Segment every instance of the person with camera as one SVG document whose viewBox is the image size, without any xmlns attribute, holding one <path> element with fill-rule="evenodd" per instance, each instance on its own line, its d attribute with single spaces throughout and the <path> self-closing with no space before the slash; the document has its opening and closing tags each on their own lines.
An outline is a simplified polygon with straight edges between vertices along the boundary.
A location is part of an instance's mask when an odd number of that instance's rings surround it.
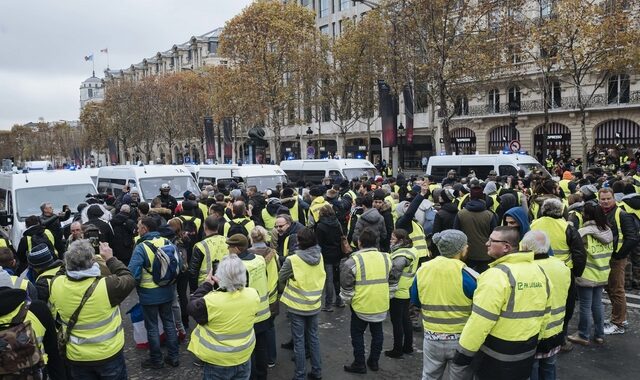
<svg viewBox="0 0 640 380">
<path fill-rule="evenodd" d="M 113 230 L 109 222 L 105 220 L 105 214 L 106 210 L 102 206 L 97 204 L 92 204 L 94 205 L 89 206 L 86 214 L 88 219 L 86 223 L 83 224 L 86 230 L 87 225 L 92 225 L 96 227 L 99 231 L 99 241 L 108 243 L 110 247 L 112 247 L 114 236 Z"/>
</svg>

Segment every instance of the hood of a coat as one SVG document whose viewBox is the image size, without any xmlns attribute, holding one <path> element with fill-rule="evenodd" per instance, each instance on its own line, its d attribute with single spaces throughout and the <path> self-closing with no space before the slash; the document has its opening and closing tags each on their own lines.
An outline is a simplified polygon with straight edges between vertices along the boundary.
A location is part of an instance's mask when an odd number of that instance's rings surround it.
<svg viewBox="0 0 640 380">
<path fill-rule="evenodd" d="M 364 211 L 360 217 L 363 220 L 369 224 L 373 225 L 378 223 L 384 220 L 380 213 L 379 213 L 377 209 L 373 208 Z"/>
<path fill-rule="evenodd" d="M 640 210 L 640 194 L 627 194 L 629 195 L 625 195 L 622 199 L 622 202 L 626 203 L 628 205 L 632 208 L 636 210 Z"/>
<path fill-rule="evenodd" d="M 601 243 L 606 244 L 613 242 L 613 235 L 612 231 L 609 227 L 605 230 L 600 230 L 595 223 L 595 222 L 590 220 L 590 221 L 585 222 L 584 227 L 580 228 L 579 232 L 582 237 L 589 235 L 601 242 Z"/>
<path fill-rule="evenodd" d="M 466 203 L 464 207 L 467 210 L 473 212 L 481 212 L 487 210 L 485 200 L 473 199 Z"/>
<path fill-rule="evenodd" d="M 303 261 L 309 265 L 315 266 L 319 264 L 322 256 L 320 246 L 316 245 L 315 246 L 302 250 L 295 250 L 296 255 L 300 257 Z"/>
<path fill-rule="evenodd" d="M 520 237 L 522 238 L 530 229 L 530 225 L 528 217 L 523 208 L 518 206 L 511 208 L 505 212 L 503 219 L 503 224 L 506 225 L 504 222 L 506 216 L 510 216 L 518 221 L 519 227 Z"/>
</svg>

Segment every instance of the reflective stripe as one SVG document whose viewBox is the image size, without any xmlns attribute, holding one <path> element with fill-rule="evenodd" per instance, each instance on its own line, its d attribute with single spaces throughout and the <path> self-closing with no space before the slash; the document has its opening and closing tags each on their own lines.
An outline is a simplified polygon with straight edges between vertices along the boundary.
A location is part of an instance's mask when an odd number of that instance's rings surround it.
<svg viewBox="0 0 640 380">
<path fill-rule="evenodd" d="M 78 324 L 74 326 L 73 330 L 89 330 L 101 327 L 106 325 L 112 322 L 118 315 L 120 311 L 117 307 L 112 314 L 107 319 L 93 323 L 87 324 Z M 61 323 L 65 325 L 69 324 L 65 321 L 61 320 Z"/>
<path fill-rule="evenodd" d="M 365 281 L 366 279 L 366 271 L 363 258 L 362 257 L 360 254 L 357 254 L 353 256 L 357 259 L 360 265 L 360 275 L 361 279 L 358 281 L 356 278 L 356 283 Z"/>
<path fill-rule="evenodd" d="M 511 293 L 510 294 L 507 306 L 507 310 L 512 310 L 514 309 L 515 299 L 515 292 L 516 282 L 511 271 L 506 265 L 500 264 L 495 266 L 495 268 L 502 270 L 505 274 L 507 274 L 510 285 L 512 289 Z"/>
<path fill-rule="evenodd" d="M 119 325 L 116 330 L 97 336 L 90 338 L 80 338 L 73 335 L 72 331 L 69 341 L 74 344 L 79 345 L 95 343 L 99 343 L 107 340 L 112 338 L 122 331 L 122 325 Z"/>
<path fill-rule="evenodd" d="M 479 306 L 474 304 L 472 310 L 472 312 L 492 321 L 497 321 L 499 317 L 499 316 L 484 309 Z"/>
<path fill-rule="evenodd" d="M 289 289 L 294 292 L 303 296 L 314 297 L 318 297 L 322 295 L 323 291 L 324 290 L 314 291 L 305 291 L 298 288 L 290 284 L 288 285 Z"/>
<path fill-rule="evenodd" d="M 468 306 L 443 305 L 442 305 L 422 305 L 422 310 L 427 311 L 432 311 L 455 312 L 468 312 L 472 311 L 472 307 L 470 305 Z"/>
<path fill-rule="evenodd" d="M 23 282 L 23 278 L 19 277 L 18 276 L 14 284 L 15 289 L 16 288 L 21 288 L 21 286 Z"/>
<path fill-rule="evenodd" d="M 432 323 L 443 324 L 449 324 L 454 325 L 459 324 L 466 323 L 468 319 L 467 317 L 453 318 L 439 318 L 427 316 L 423 314 L 423 321 Z"/>
<path fill-rule="evenodd" d="M 561 318 L 561 319 L 554 321 L 548 323 L 546 329 L 549 330 L 555 327 L 557 327 L 564 324 L 564 318 Z"/>
<path fill-rule="evenodd" d="M 554 254 L 569 254 L 570 252 L 570 250 L 566 249 L 554 249 Z"/>
<path fill-rule="evenodd" d="M 205 275 L 208 275 L 212 268 L 211 258 L 211 254 L 209 245 L 204 241 L 203 240 L 202 244 L 204 248 L 205 252 L 206 267 L 206 271 Z"/>
<path fill-rule="evenodd" d="M 402 272 L 401 276 L 403 277 L 412 278 L 415 276 L 415 273 L 414 273 L 410 271 L 411 272 Z M 411 266 L 406 267 L 410 270 L 411 268 Z"/>
<path fill-rule="evenodd" d="M 587 261 L 586 266 L 587 267 L 601 271 L 609 270 L 610 269 L 610 265 L 599 266 L 590 262 Z"/>
<path fill-rule="evenodd" d="M 532 311 L 502 311 L 500 315 L 500 316 L 513 319 L 522 319 L 540 317 L 544 316 L 546 314 L 547 310 L 536 310 Z"/>
<path fill-rule="evenodd" d="M 282 297 L 290 300 L 294 302 L 306 305 L 314 305 L 318 303 L 319 297 L 319 295 L 317 299 L 313 300 L 307 300 L 300 298 L 294 296 L 290 294 L 285 292 L 286 293 L 283 293 Z"/>
<path fill-rule="evenodd" d="M 459 344 L 458 343 L 456 350 L 465 355 L 465 356 L 472 357 L 477 353 L 472 351 L 471 351 L 463 347 Z"/>
<path fill-rule="evenodd" d="M 218 341 L 231 340 L 240 339 L 248 337 L 253 332 L 253 328 L 243 332 L 235 334 L 217 334 L 207 329 L 203 329 L 209 336 Z"/>
<path fill-rule="evenodd" d="M 611 253 L 609 252 L 605 252 L 607 253 L 595 254 L 590 255 L 590 258 L 594 259 L 598 259 L 607 258 L 611 256 Z"/>
<path fill-rule="evenodd" d="M 268 306 L 267 308 L 266 308 L 262 310 L 261 310 L 257 313 L 256 314 L 257 317 L 264 315 L 270 312 L 270 310 Z"/>
<path fill-rule="evenodd" d="M 382 318 L 386 317 L 387 313 L 387 311 L 379 313 L 368 313 L 360 311 L 358 311 L 355 313 L 365 315 L 372 318 Z"/>
<path fill-rule="evenodd" d="M 255 335 L 252 335 L 250 341 L 245 344 L 237 347 L 223 346 L 214 344 L 207 341 L 201 336 L 200 331 L 203 329 L 196 329 L 193 334 L 199 339 L 199 343 L 213 351 L 230 353 L 233 352 L 240 352 L 249 348 L 254 344 L 255 340 Z"/>
<path fill-rule="evenodd" d="M 551 315 L 555 315 L 560 314 L 564 312 L 565 312 L 566 307 L 564 306 L 554 309 L 551 309 L 550 312 Z"/>
<path fill-rule="evenodd" d="M 373 280 L 355 281 L 356 285 L 370 285 L 383 284 L 388 283 L 388 280 L 386 279 L 375 279 L 377 280 Z"/>
<path fill-rule="evenodd" d="M 507 354 L 499 353 L 483 345 L 480 350 L 489 356 L 500 361 L 507 362 L 515 362 L 525 360 L 535 355 L 536 349 L 526 352 L 518 354 Z"/>
</svg>

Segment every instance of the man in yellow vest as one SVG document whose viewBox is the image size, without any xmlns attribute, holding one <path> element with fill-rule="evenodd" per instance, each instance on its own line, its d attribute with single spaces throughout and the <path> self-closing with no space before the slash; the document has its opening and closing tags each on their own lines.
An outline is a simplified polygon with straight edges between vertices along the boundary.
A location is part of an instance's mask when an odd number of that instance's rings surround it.
<svg viewBox="0 0 640 380">
<path fill-rule="evenodd" d="M 29 253 L 27 259 L 29 267 L 34 279 L 34 283 L 37 290 L 37 299 L 48 303 L 50 292 L 50 284 L 52 280 L 63 265 L 62 261 L 55 258 L 47 245 L 41 243 L 34 247 Z"/>
<path fill-rule="evenodd" d="M 226 242 L 226 238 L 218 233 L 219 229 L 219 220 L 214 216 L 210 216 L 205 219 L 204 226 L 204 230 L 205 238 L 194 245 L 193 250 L 189 264 L 189 281 L 191 290 L 193 291 L 203 284 L 209 274 L 215 265 L 220 262 L 223 257 L 228 254 L 228 248 Z"/>
<path fill-rule="evenodd" d="M 522 251 L 532 251 L 534 255 L 534 262 L 541 268 L 549 279 L 550 287 L 551 310 L 545 327 L 541 333 L 530 379 L 555 379 L 557 355 L 560 351 L 565 341 L 565 336 L 563 328 L 567 296 L 571 282 L 571 271 L 561 260 L 549 255 L 550 242 L 546 232 L 534 230 L 526 233 L 521 242 L 520 247 Z"/>
<path fill-rule="evenodd" d="M 25 223 L 26 228 L 18 245 L 16 255 L 18 262 L 17 272 L 20 273 L 27 268 L 27 262 L 26 258 L 30 250 L 36 245 L 43 243 L 47 245 L 52 253 L 57 257 L 57 253 L 55 250 L 55 241 L 54 237 L 50 231 L 46 229 L 41 225 L 37 216 L 33 215 L 26 218 Z"/>
<path fill-rule="evenodd" d="M 105 277 L 101 277 L 99 267 L 95 262 L 94 249 L 88 240 L 80 240 L 72 244 L 65 255 L 65 263 L 66 275 L 56 277 L 52 280 L 49 300 L 54 314 L 58 314 L 65 330 L 69 324 L 76 310 L 81 307 L 80 313 L 74 326 L 68 333 L 69 339 L 66 345 L 66 362 L 71 378 L 78 379 L 101 377 L 109 377 L 115 379 L 127 379 L 127 372 L 124 355 L 124 334 L 119 306 L 127 297 L 135 287 L 135 281 L 131 273 L 124 264 L 114 257 L 111 249 L 106 242 L 100 243 L 100 254 L 105 261 L 112 275 Z M 79 306 L 84 298 L 86 303 Z"/>
<path fill-rule="evenodd" d="M 346 372 L 366 374 L 368 366 L 371 371 L 378 371 L 379 367 L 378 362 L 382 350 L 383 340 L 382 323 L 386 318 L 389 307 L 390 292 L 389 275 L 391 268 L 391 260 L 388 254 L 377 249 L 377 233 L 371 229 L 365 228 L 359 236 L 358 245 L 359 251 L 352 253 L 350 257 L 342 263 L 340 278 L 341 288 L 340 295 L 344 302 L 351 305 L 351 341 L 354 352 L 354 361 L 349 365 L 343 366 Z M 364 333 L 368 325 L 372 336 L 370 353 L 365 365 Z"/>
<path fill-rule="evenodd" d="M 254 327 L 255 336 L 256 343 L 252 358 L 252 378 L 262 379 L 266 379 L 268 366 L 267 332 L 273 325 L 273 321 L 270 317 L 268 280 L 267 275 L 267 269 L 265 259 L 261 256 L 248 252 L 249 241 L 243 234 L 234 234 L 226 239 L 228 247 L 229 254 L 235 254 L 241 259 L 246 268 L 248 275 L 247 286 L 253 288 L 258 292 L 260 303 L 256 315 Z"/>
<path fill-rule="evenodd" d="M 30 299 L 38 299 L 37 291 L 33 284 L 27 279 L 16 276 L 14 270 L 16 266 L 16 261 L 13 253 L 8 247 L 2 247 L 0 250 L 0 287 L 7 287 L 25 290 Z"/>
<path fill-rule="evenodd" d="M 432 260 L 425 263 L 419 268 L 411 290 L 412 303 L 421 307 L 424 332 L 423 355 L 423 379 L 441 379 L 446 371 L 446 378 L 469 378 L 472 370 L 468 367 L 455 365 L 452 361 L 462 331 L 471 313 L 472 300 L 476 287 L 478 273 L 465 265 L 464 261 L 468 248 L 466 235 L 460 231 L 450 229 L 434 234 L 432 239 L 441 254 Z"/>
<path fill-rule="evenodd" d="M 321 379 L 322 375 L 318 326 L 318 317 L 321 307 L 321 298 L 326 277 L 321 250 L 317 243 L 315 232 L 311 229 L 306 227 L 297 233 L 298 241 L 298 248 L 294 254 L 287 257 L 279 273 L 279 286 L 283 291 L 280 301 L 287 306 L 289 317 L 294 348 L 295 368 L 294 379 L 303 379 L 307 376 L 305 368 L 306 356 L 305 346 L 309 348 L 309 354 L 311 361 L 311 371 L 307 377 L 311 379 Z"/>
<path fill-rule="evenodd" d="M 255 289 L 247 286 L 247 271 L 242 261 L 234 254 L 230 254 L 222 259 L 215 272 L 208 273 L 207 278 L 193 294 L 188 307 L 188 312 L 198 324 L 193 332 L 188 348 L 196 357 L 204 363 L 204 378 L 227 379 L 249 379 L 251 372 L 251 366 L 250 359 L 256 343 L 254 328 L 255 319 L 260 307 L 260 297 Z"/>
<path fill-rule="evenodd" d="M 541 268 L 535 264 L 533 252 L 518 252 L 519 240 L 519 230 L 510 227 L 500 226 L 494 229 L 486 243 L 488 253 L 494 260 L 478 279 L 478 286 L 473 297 L 472 312 L 462 332 L 454 361 L 458 365 L 469 365 L 477 354 L 479 360 L 476 375 L 480 380 L 488 379 L 501 380 L 527 379 L 531 373 L 539 335 L 545 327 L 551 305 L 549 280 Z"/>
<path fill-rule="evenodd" d="M 581 276 L 586 264 L 586 252 L 583 241 L 576 228 L 567 222 L 563 217 L 564 204 L 557 198 L 548 198 L 542 203 L 541 210 L 541 217 L 533 221 L 530 226 L 530 230 L 534 231 L 536 230 L 545 232 L 549 238 L 550 244 L 555 258 L 559 259 L 564 262 L 571 271 L 571 283 L 566 303 L 566 309 L 563 327 L 563 334 L 566 338 L 569 323 L 573 315 L 575 308 L 576 297 L 575 284 L 575 278 Z M 569 343 L 563 350 L 570 350 L 571 348 Z"/>
<path fill-rule="evenodd" d="M 175 284 L 160 286 L 153 281 L 152 273 L 152 266 L 155 254 L 150 245 L 158 249 L 170 244 L 170 241 L 160 236 L 156 219 L 149 216 L 139 219 L 137 228 L 140 238 L 134 250 L 128 267 L 136 281 L 138 297 L 142 308 L 149 346 L 149 358 L 141 363 L 143 368 L 152 369 L 161 369 L 165 364 L 175 367 L 179 366 L 179 348 L 178 338 L 172 311 L 172 306 L 176 290 Z M 163 363 L 163 356 L 160 344 L 160 338 L 158 322 L 160 318 L 164 329 L 168 354 Z"/>
<path fill-rule="evenodd" d="M 307 226 L 313 227 L 319 219 L 319 210 L 326 204 L 328 204 L 324 197 L 325 191 L 325 186 L 317 185 L 310 188 L 309 194 L 312 200 L 312 201 L 309 207 L 309 213 L 308 217 Z"/>
<path fill-rule="evenodd" d="M 246 237 L 248 237 L 250 231 L 255 227 L 255 223 L 246 215 L 246 207 L 244 201 L 235 201 L 232 206 L 232 210 L 233 218 L 224 224 L 224 231 L 223 235 L 226 237 L 229 237 L 234 234 L 239 233 L 243 234 Z"/>
</svg>

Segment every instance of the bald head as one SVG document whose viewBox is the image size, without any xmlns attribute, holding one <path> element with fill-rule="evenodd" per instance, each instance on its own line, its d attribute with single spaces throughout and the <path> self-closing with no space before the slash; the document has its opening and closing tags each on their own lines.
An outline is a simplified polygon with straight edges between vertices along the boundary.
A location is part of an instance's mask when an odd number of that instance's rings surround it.
<svg viewBox="0 0 640 380">
<path fill-rule="evenodd" d="M 245 216 L 246 208 L 244 201 L 235 201 L 232 206 L 233 217 L 237 218 L 243 217 Z"/>
<path fill-rule="evenodd" d="M 521 242 L 522 251 L 532 251 L 536 254 L 545 254 L 549 251 L 550 245 L 550 241 L 548 235 L 544 231 L 538 230 L 531 230 L 525 234 Z"/>
</svg>

